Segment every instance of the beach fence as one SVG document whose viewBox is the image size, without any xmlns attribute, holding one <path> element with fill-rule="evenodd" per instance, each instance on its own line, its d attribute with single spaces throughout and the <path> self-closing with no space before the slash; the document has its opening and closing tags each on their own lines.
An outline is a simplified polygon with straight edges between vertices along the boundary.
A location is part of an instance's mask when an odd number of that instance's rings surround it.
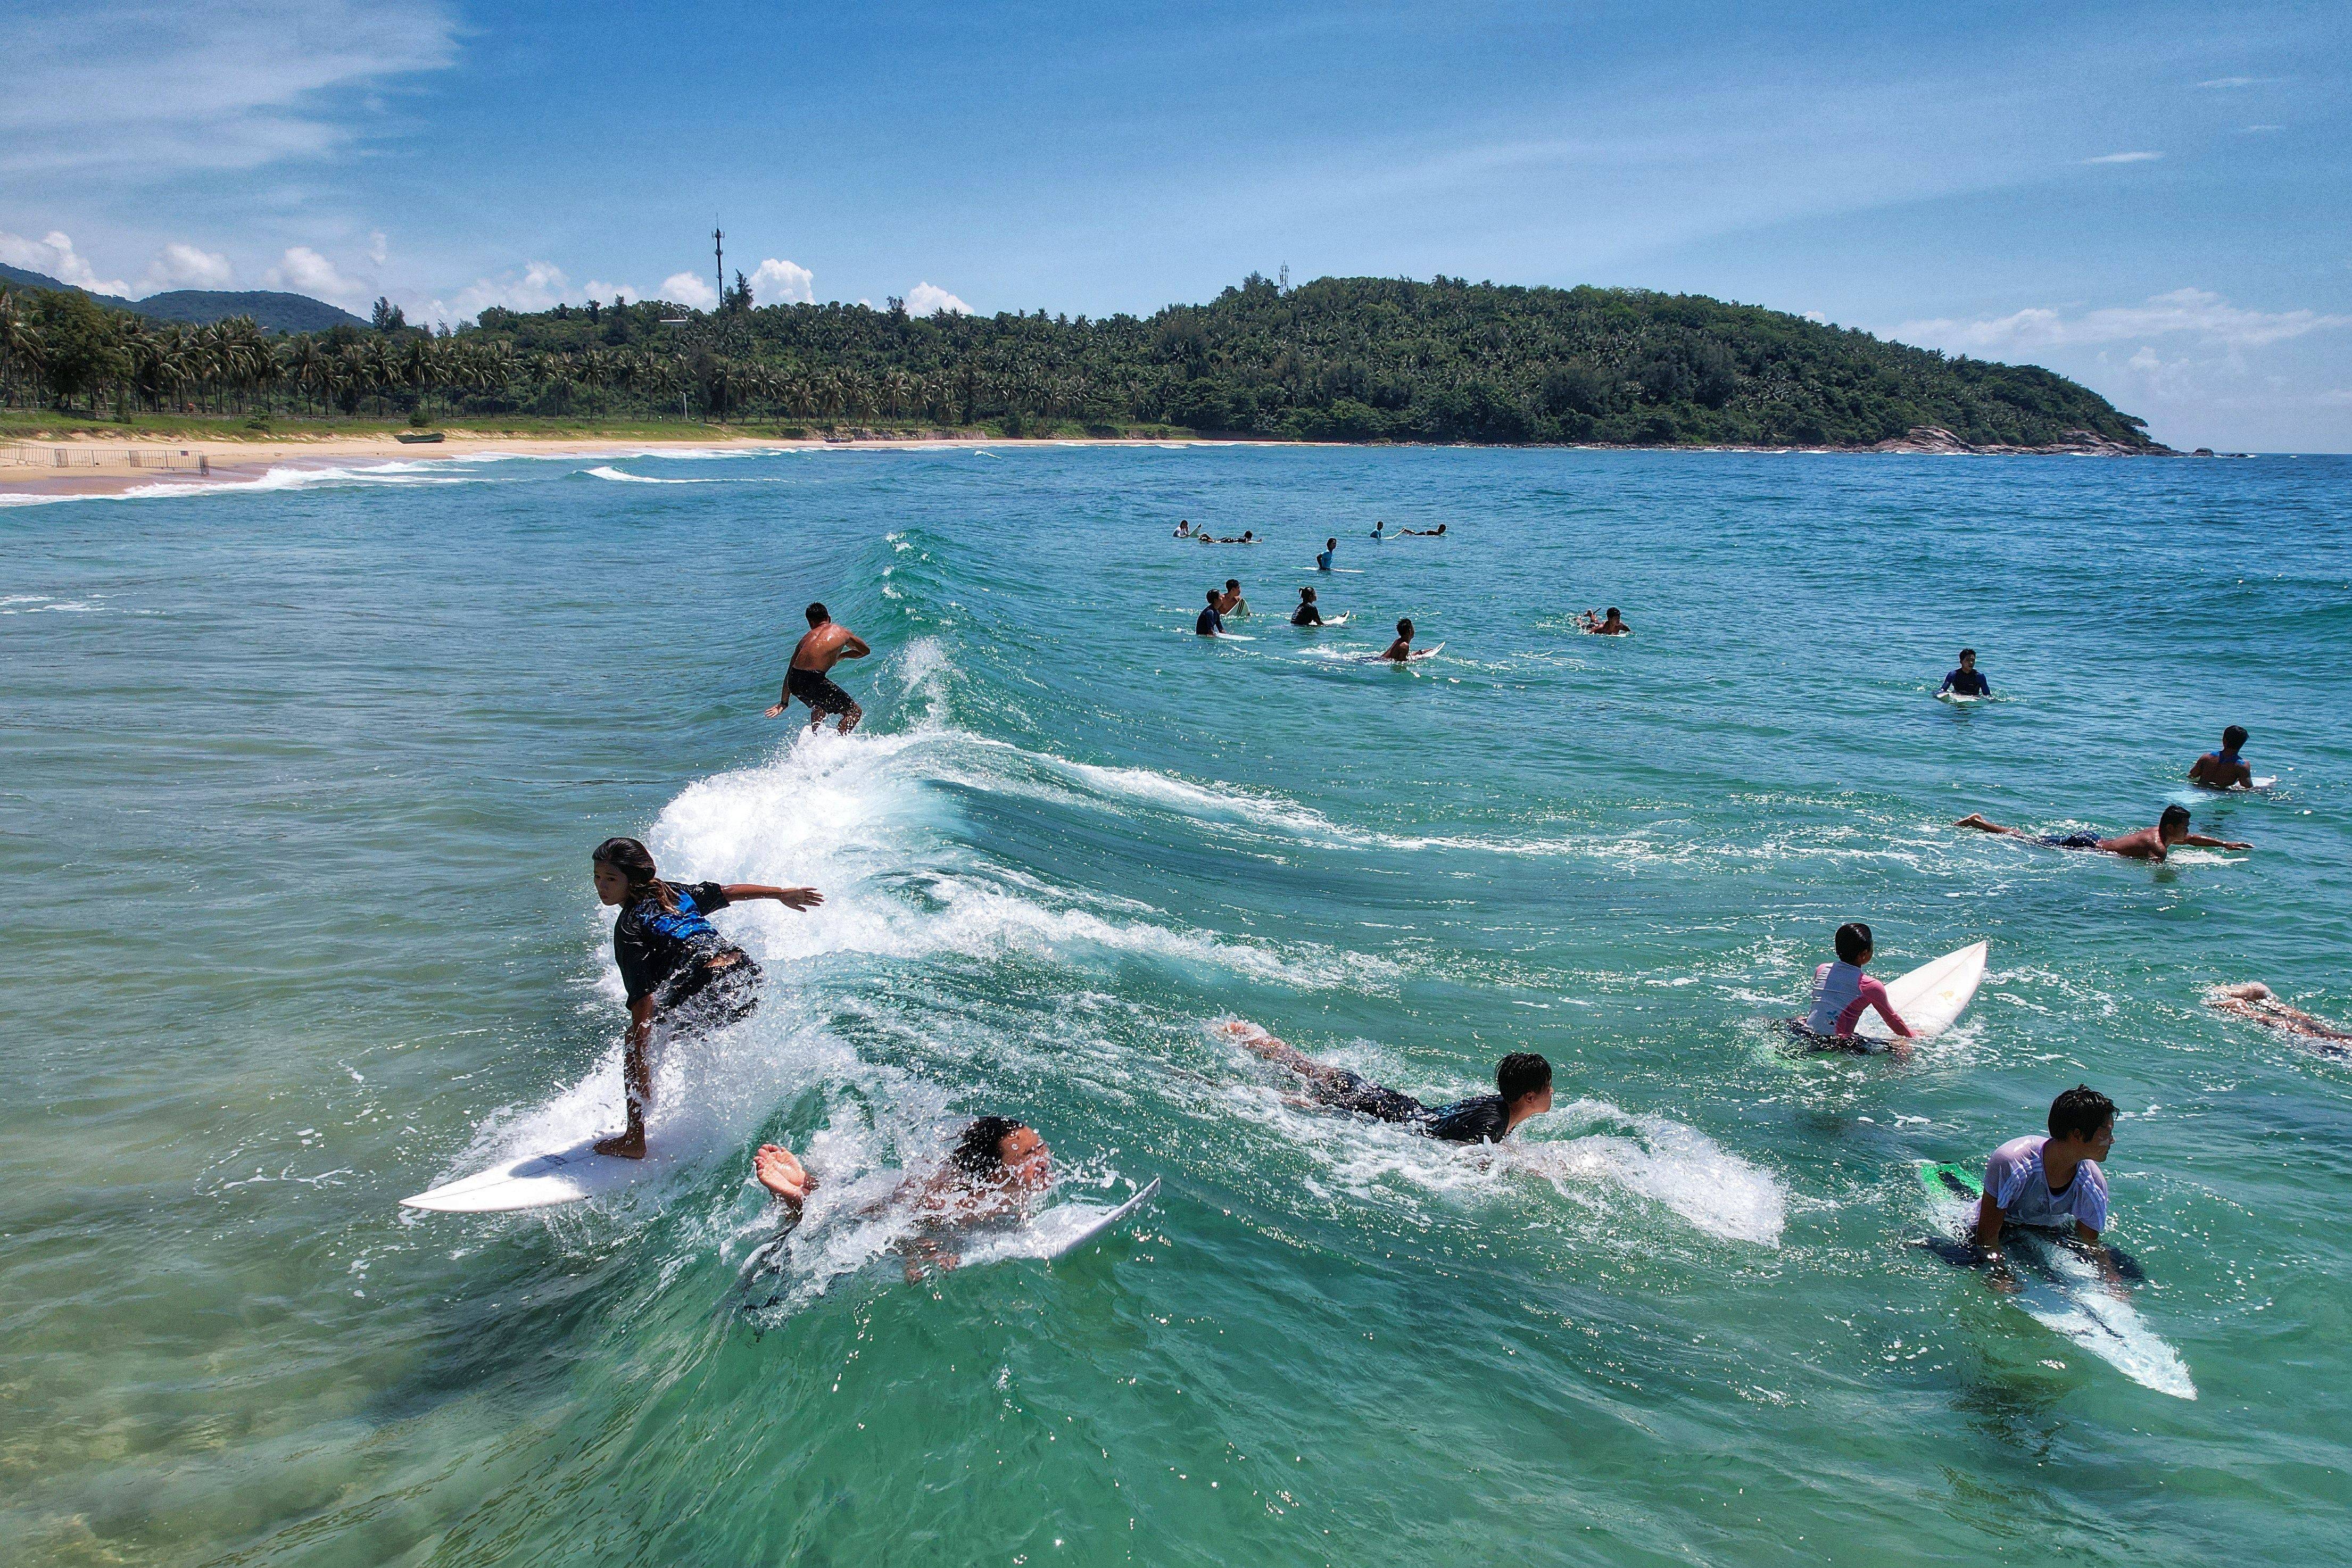
<svg viewBox="0 0 2352 1568">
<path fill-rule="evenodd" d="M 159 446 L 115 448 L 77 444 L 55 445 L 27 443 L 0 444 L 0 465 L 55 470 L 174 471 L 209 475 L 209 456 L 194 449 Z"/>
</svg>

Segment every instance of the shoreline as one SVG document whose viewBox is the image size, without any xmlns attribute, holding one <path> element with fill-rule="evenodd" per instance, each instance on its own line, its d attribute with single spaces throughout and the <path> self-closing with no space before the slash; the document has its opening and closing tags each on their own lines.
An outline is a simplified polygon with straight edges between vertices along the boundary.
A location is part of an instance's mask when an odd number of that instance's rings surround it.
<svg viewBox="0 0 2352 1568">
<path fill-rule="evenodd" d="M 32 448 L 122 455 L 119 461 L 57 468 L 39 464 L 0 464 L 0 497 L 36 500 L 119 497 L 126 495 L 229 490 L 260 485 L 274 469 L 318 470 L 357 461 L 373 465 L 493 457 L 659 456 L 664 449 L 741 452 L 857 449 L 909 451 L 967 448 L 1244 446 L 1330 448 L 1447 444 L 1487 450 L 1719 453 L 1752 455 L 2045 456 L 2182 456 L 2171 448 L 2136 449 L 2107 443 L 2029 447 L 1974 447 L 1940 432 L 1924 432 L 1862 447 L 1727 445 L 1659 446 L 1592 444 L 1494 446 L 1479 444 L 1348 443 L 1227 435 L 1007 437 L 940 434 L 906 436 L 864 434 L 843 437 L 613 434 L 593 436 L 470 435 L 453 433 L 437 444 L 405 444 L 387 434 L 220 441 L 131 434 L 0 443 Z M 134 465 L 132 455 L 176 458 L 194 466 Z"/>
</svg>

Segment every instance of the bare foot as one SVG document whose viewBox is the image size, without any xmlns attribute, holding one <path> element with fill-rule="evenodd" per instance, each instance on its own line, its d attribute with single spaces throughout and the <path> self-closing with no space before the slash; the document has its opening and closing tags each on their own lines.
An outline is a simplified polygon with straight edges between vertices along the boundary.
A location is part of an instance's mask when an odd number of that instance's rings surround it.
<svg viewBox="0 0 2352 1568">
<path fill-rule="evenodd" d="M 798 1207 L 816 1184 L 814 1178 L 793 1153 L 780 1145 L 762 1145 L 755 1155 L 754 1176 L 761 1186 L 789 1205 Z"/>
<path fill-rule="evenodd" d="M 646 1143 L 642 1128 L 623 1133 L 599 1142 L 593 1146 L 596 1153 L 614 1157 L 640 1160 L 646 1157 Z"/>
</svg>

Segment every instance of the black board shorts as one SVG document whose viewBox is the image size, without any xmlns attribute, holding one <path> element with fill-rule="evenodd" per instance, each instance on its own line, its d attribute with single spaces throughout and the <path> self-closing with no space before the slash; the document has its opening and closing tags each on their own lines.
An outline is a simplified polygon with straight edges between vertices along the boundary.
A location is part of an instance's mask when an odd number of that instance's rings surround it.
<svg viewBox="0 0 2352 1568">
<path fill-rule="evenodd" d="M 1309 1095 L 1319 1103 L 1391 1123 L 1405 1124 L 1423 1121 L 1429 1116 L 1429 1108 L 1410 1095 L 1373 1083 L 1350 1071 L 1338 1069 L 1308 1080 Z"/>
<path fill-rule="evenodd" d="M 790 696 L 799 699 L 815 715 L 843 714 L 856 709 L 856 706 L 848 694 L 823 673 L 794 668 L 788 668 L 786 688 Z"/>
<path fill-rule="evenodd" d="M 2074 833 L 2060 835 L 2043 835 L 2034 841 L 2042 846 L 2071 850 L 2095 850 L 2100 847 L 2100 835 L 2094 833 Z"/>
<path fill-rule="evenodd" d="M 714 967 L 708 958 L 726 956 L 726 953 L 712 954 L 677 977 L 657 998 L 656 1019 L 675 1038 L 703 1034 L 741 1021 L 756 1009 L 761 971 L 756 962 L 739 949 L 727 949 L 735 956 L 733 963 Z"/>
</svg>

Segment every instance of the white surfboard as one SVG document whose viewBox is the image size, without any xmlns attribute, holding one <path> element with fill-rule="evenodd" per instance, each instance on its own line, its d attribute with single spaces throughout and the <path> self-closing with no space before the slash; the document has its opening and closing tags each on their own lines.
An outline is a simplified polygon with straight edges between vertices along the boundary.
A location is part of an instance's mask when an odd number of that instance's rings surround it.
<svg viewBox="0 0 2352 1568">
<path fill-rule="evenodd" d="M 1917 1038 L 1932 1037 L 1948 1030 L 1969 1005 L 1983 979 L 1990 944 L 1981 941 L 1939 956 L 1886 983 L 1889 1001 Z M 1856 1034 L 1876 1040 L 1892 1039 L 1892 1031 L 1874 1009 L 1866 1009 L 1855 1027 Z"/>
<path fill-rule="evenodd" d="M 1937 695 L 1938 699 L 1953 705 L 1963 706 L 1973 705 L 1982 700 L 1978 695 L 1945 691 L 1939 691 Z"/>
<path fill-rule="evenodd" d="M 514 1211 L 573 1202 L 616 1192 L 671 1168 L 671 1162 L 660 1157 L 658 1144 L 646 1160 L 630 1160 L 595 1154 L 594 1137 L 560 1150 L 533 1153 L 401 1200 L 402 1207 L 445 1213 L 488 1213 Z"/>
<path fill-rule="evenodd" d="M 1326 618 L 1318 623 L 1320 627 L 1334 627 L 1346 624 L 1350 617 L 1349 613 L 1344 612 L 1338 615 Z M 1311 623 L 1298 629 L 1310 630 L 1319 629 L 1317 624 Z"/>
<path fill-rule="evenodd" d="M 1161 1182 L 1156 1176 L 1123 1202 L 1107 1210 L 1078 1204 L 1065 1204 L 1047 1209 L 1022 1230 L 1023 1255 L 1047 1260 L 1057 1259 L 1095 1239 L 1134 1213 L 1156 1196 Z"/>
<path fill-rule="evenodd" d="M 1222 632 L 1213 634 L 1215 640 L 1233 641 L 1252 641 L 1256 640 L 1254 635 L 1233 632 Z"/>
<path fill-rule="evenodd" d="M 2252 776 L 2246 787 L 2249 790 L 2263 790 L 2271 789 L 2278 783 L 2278 776 Z"/>
</svg>

